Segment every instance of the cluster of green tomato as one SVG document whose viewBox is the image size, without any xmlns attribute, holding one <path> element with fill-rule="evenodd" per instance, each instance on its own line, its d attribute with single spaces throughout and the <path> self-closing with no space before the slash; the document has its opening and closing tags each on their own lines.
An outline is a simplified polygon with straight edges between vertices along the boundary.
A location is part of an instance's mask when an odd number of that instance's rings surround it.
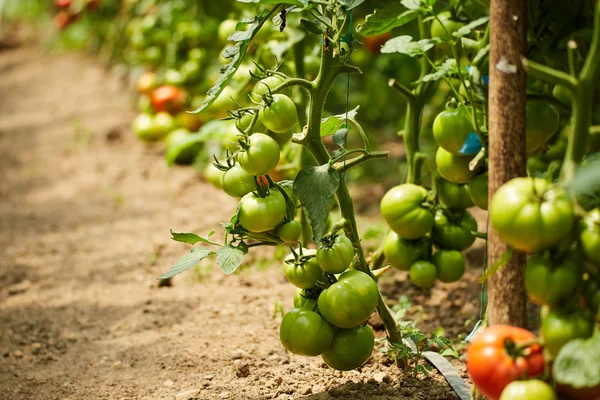
<svg viewBox="0 0 600 400">
<path fill-rule="evenodd" d="M 596 270 L 600 265 L 600 209 L 594 209 L 578 218 L 572 200 L 566 190 L 541 178 L 515 178 L 501 187 L 494 195 L 490 209 L 490 219 L 501 239 L 511 247 L 521 252 L 532 253 L 527 262 L 525 272 L 525 286 L 531 300 L 542 306 L 541 334 L 547 355 L 551 359 L 556 356 L 564 345 L 573 339 L 590 337 L 594 331 L 595 320 L 600 323 L 600 283 L 586 273 L 586 264 L 590 270 Z"/>
<path fill-rule="evenodd" d="M 374 336 L 370 327 L 365 323 L 377 306 L 379 298 L 377 285 L 372 277 L 363 272 L 348 269 L 352 263 L 354 252 L 353 244 L 347 237 L 337 232 L 331 232 L 322 239 L 317 249 L 293 251 L 285 260 L 284 270 L 287 280 L 298 288 L 294 301 L 294 308 L 285 315 L 280 325 L 280 340 L 284 347 L 292 353 L 305 356 L 321 356 L 325 363 L 336 370 L 346 371 L 360 367 L 370 356 L 374 347 Z"/>
</svg>

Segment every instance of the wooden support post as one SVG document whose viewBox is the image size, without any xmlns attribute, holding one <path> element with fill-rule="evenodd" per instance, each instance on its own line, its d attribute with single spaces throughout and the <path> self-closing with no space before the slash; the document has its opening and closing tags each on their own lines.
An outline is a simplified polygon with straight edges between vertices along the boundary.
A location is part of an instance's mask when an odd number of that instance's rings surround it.
<svg viewBox="0 0 600 400">
<path fill-rule="evenodd" d="M 526 75 L 520 60 L 526 55 L 526 0 L 492 0 L 490 6 L 490 57 L 489 74 L 490 78 L 489 97 L 489 196 L 490 200 L 495 191 L 507 181 L 526 174 L 525 130 L 526 84 Z M 527 320 L 527 299 L 524 287 L 523 270 L 526 256 L 515 252 L 510 261 L 491 277 L 488 284 L 488 313 L 490 325 L 505 324 L 525 327 Z M 503 255 L 508 249 L 490 225 L 488 240 L 488 261 L 491 265 Z"/>
</svg>

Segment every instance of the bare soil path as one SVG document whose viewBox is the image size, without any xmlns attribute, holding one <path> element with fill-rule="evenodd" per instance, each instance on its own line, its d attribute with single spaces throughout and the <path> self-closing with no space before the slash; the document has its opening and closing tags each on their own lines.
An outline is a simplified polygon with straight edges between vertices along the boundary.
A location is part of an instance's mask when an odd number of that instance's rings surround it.
<svg viewBox="0 0 600 400">
<path fill-rule="evenodd" d="M 418 380 L 404 373 L 378 353 L 359 371 L 344 373 L 328 370 L 319 358 L 309 359 L 286 354 L 278 339 L 279 317 L 273 318 L 274 303 L 281 299 L 289 309 L 294 291 L 278 268 L 247 269 L 227 278 L 213 265 L 204 265 L 203 274 L 188 273 L 175 279 L 174 288 L 158 288 L 156 278 L 188 249 L 170 240 L 169 231 L 208 233 L 235 209 L 235 201 L 203 182 L 191 168 L 166 168 L 159 147 L 144 147 L 131 135 L 132 100 L 116 79 L 109 76 L 91 60 L 75 55 L 50 56 L 30 47 L 0 51 L 0 307 L 0 399 L 84 399 L 407 399 L 440 400 L 456 398 L 439 375 Z M 446 302 L 448 291 L 433 292 L 434 308 L 464 319 L 460 311 L 473 314 L 476 308 Z M 384 284 L 391 288 L 401 281 L 402 275 L 391 275 Z M 465 290 L 473 282 L 457 286 Z"/>
</svg>

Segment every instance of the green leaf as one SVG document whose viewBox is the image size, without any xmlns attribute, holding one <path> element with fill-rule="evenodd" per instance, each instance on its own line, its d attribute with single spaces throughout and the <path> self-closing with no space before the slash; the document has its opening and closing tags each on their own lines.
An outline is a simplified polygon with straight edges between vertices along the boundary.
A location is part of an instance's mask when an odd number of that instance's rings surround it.
<svg viewBox="0 0 600 400">
<path fill-rule="evenodd" d="M 217 253 L 216 260 L 217 264 L 223 272 L 227 275 L 231 274 L 242 264 L 243 256 L 247 253 L 247 249 L 243 250 L 239 247 L 234 247 L 229 244 L 222 247 Z"/>
<path fill-rule="evenodd" d="M 289 4 L 298 6 L 302 7 L 306 7 L 308 3 L 308 0 L 283 0 L 285 1 L 279 0 L 237 0 L 238 2 L 245 3 L 250 3 L 266 5 Z"/>
<path fill-rule="evenodd" d="M 567 188 L 572 194 L 576 196 L 581 205 L 586 209 L 594 208 L 600 198 L 600 153 L 595 153 L 588 155 L 581 165 L 576 171 L 574 178 L 569 184 Z"/>
<path fill-rule="evenodd" d="M 166 279 L 172 277 L 185 271 L 195 266 L 202 260 L 216 253 L 205 247 L 199 247 L 197 248 L 193 248 L 190 253 L 180 258 L 172 268 L 166 273 L 161 276 L 160 279 Z"/>
<path fill-rule="evenodd" d="M 447 76 L 458 73 L 458 69 L 457 64 L 455 59 L 451 58 L 446 60 L 443 64 L 439 66 L 437 71 L 426 75 L 417 82 L 422 82 L 437 81 L 442 79 Z"/>
<path fill-rule="evenodd" d="M 480 279 L 481 284 L 491 277 L 494 274 L 502 267 L 508 263 L 511 258 L 513 254 L 512 248 L 509 248 L 499 259 L 495 261 L 492 265 L 484 274 Z"/>
<path fill-rule="evenodd" d="M 595 334 L 591 338 L 585 339 L 576 339 L 569 342 L 561 348 L 554 362 L 552 372 L 555 381 L 562 385 L 567 385 L 576 389 L 590 389 L 595 388 L 596 392 L 600 386 L 600 355 L 600 331 L 596 330 Z"/>
<path fill-rule="evenodd" d="M 310 21 L 305 19 L 301 19 L 300 22 L 303 27 L 309 32 L 316 35 L 321 35 L 325 32 L 326 28 L 324 24 L 319 21 L 315 19 Z"/>
<path fill-rule="evenodd" d="M 433 39 L 424 39 L 414 43 L 411 36 L 404 35 L 402 36 L 396 37 L 386 42 L 381 49 L 381 53 L 399 53 L 407 55 L 411 57 L 416 57 L 424 55 L 426 51 L 432 49 L 439 40 Z"/>
<path fill-rule="evenodd" d="M 349 130 L 344 128 L 340 129 L 333 134 L 333 142 L 341 148 L 344 149 L 346 148 L 346 143 Z"/>
<path fill-rule="evenodd" d="M 170 232 L 172 236 L 172 240 L 193 245 L 199 242 L 210 243 L 212 242 L 208 239 L 193 233 L 176 233 L 171 230 Z M 216 232 L 212 231 L 208 236 L 209 237 L 211 236 Z"/>
<path fill-rule="evenodd" d="M 302 41 L 306 37 L 306 33 L 299 29 L 295 29 L 289 26 L 286 29 L 287 36 L 287 40 L 281 41 L 271 40 L 264 45 L 269 48 L 274 57 L 278 60 L 282 60 L 287 52 L 296 44 Z"/>
<path fill-rule="evenodd" d="M 472 32 L 472 30 L 488 22 L 490 17 L 486 16 L 475 20 L 461 27 L 460 29 L 453 33 L 453 36 L 458 37 L 462 37 L 468 35 Z"/>
<path fill-rule="evenodd" d="M 421 1 L 419 0 L 402 0 L 401 3 L 403 6 L 410 10 L 418 10 L 421 6 Z"/>
<path fill-rule="evenodd" d="M 335 193 L 339 186 L 339 176 L 338 172 L 327 164 L 315 167 L 308 167 L 301 170 L 298 174 L 294 182 L 294 193 L 298 198 L 308 216 L 313 234 L 313 242 L 318 243 L 321 239 L 325 230 L 331 201 Z"/>
<path fill-rule="evenodd" d="M 416 19 L 419 15 L 419 11 L 412 9 L 407 10 L 396 0 L 386 0 L 379 8 L 375 9 L 374 13 L 366 16 L 365 22 L 357 27 L 357 31 L 364 36 L 376 36 L 390 31 L 395 28 L 400 27 Z"/>
<path fill-rule="evenodd" d="M 177 162 L 188 163 L 192 161 L 198 154 L 202 146 L 206 139 L 204 135 L 200 133 L 186 135 L 188 136 L 183 139 L 177 140 L 177 142 L 167 148 L 165 155 L 166 163 L 170 166 Z"/>
<path fill-rule="evenodd" d="M 242 63 L 245 55 L 252 39 L 261 28 L 270 13 L 268 10 L 265 10 L 255 18 L 252 23 L 249 24 L 245 34 L 247 38 L 236 42 L 233 46 L 227 48 L 223 53 L 224 57 L 232 61 L 220 68 L 220 76 L 208 92 L 205 100 L 201 106 L 192 113 L 199 113 L 205 110 L 211 106 L 223 90 L 227 86 Z M 271 2 L 271 0 L 266 0 L 254 1 L 250 0 L 244 2 L 259 2 L 262 4 L 280 4 L 280 2 Z M 293 0 L 295 2 L 302 4 L 297 0 Z M 236 35 L 236 31 L 232 35 Z"/>
<path fill-rule="evenodd" d="M 338 131 L 344 124 L 346 120 L 346 113 L 324 118 L 321 121 L 321 128 L 320 132 L 322 137 L 332 135 Z M 358 106 L 352 110 L 348 111 L 348 120 L 355 120 L 360 106 Z"/>
<path fill-rule="evenodd" d="M 357 7 L 365 1 L 366 0 L 338 0 L 338 1 L 341 5 L 345 6 L 346 10 L 351 10 Z"/>
</svg>

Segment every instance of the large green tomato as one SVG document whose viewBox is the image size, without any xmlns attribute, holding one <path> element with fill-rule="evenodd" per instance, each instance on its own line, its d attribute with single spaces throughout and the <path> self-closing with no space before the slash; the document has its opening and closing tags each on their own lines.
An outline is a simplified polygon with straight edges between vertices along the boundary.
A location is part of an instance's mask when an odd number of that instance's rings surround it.
<svg viewBox="0 0 600 400">
<path fill-rule="evenodd" d="M 453 109 L 447 109 L 437 115 L 433 123 L 433 134 L 438 145 L 454 155 L 458 155 L 469 133 L 474 132 L 473 126 L 471 122 L 470 107 L 460 106 Z"/>
<path fill-rule="evenodd" d="M 295 308 L 304 308 L 312 311 L 316 309 L 317 305 L 318 297 L 314 298 L 307 291 L 303 289 L 298 288 L 294 296 L 293 300 L 293 304 Z"/>
<path fill-rule="evenodd" d="M 574 339 L 580 338 L 584 339 L 592 336 L 594 329 L 594 319 L 592 314 L 586 310 L 556 309 L 550 311 L 543 317 L 540 332 L 544 340 L 545 349 L 552 357 L 556 357 L 561 348 L 568 342 Z"/>
<path fill-rule="evenodd" d="M 448 40 L 453 39 L 452 34 L 460 29 L 464 25 L 457 21 L 452 20 L 452 14 L 448 11 L 443 11 L 437 15 L 437 19 L 434 19 L 431 24 L 431 38 L 440 38 Z"/>
<path fill-rule="evenodd" d="M 321 242 L 316 253 L 316 258 L 318 263 L 324 271 L 334 274 L 338 274 L 344 272 L 351 265 L 354 254 L 354 248 L 350 239 L 343 235 L 337 235 L 332 243 L 327 243 Z"/>
<path fill-rule="evenodd" d="M 419 287 L 424 289 L 428 288 L 433 285 L 437 277 L 437 271 L 436 266 L 432 263 L 428 261 L 416 261 L 410 268 L 409 276 L 412 283 Z"/>
<path fill-rule="evenodd" d="M 580 243 L 583 254 L 586 261 L 596 266 L 600 266 L 600 209 L 596 208 L 588 213 L 582 221 L 580 225 Z"/>
<path fill-rule="evenodd" d="M 507 385 L 502 392 L 499 400 L 558 400 L 558 396 L 549 384 L 541 380 L 533 379 L 534 380 L 514 381 Z"/>
<path fill-rule="evenodd" d="M 566 105 L 571 106 L 572 102 L 571 94 L 569 90 L 564 86 L 560 85 L 556 85 L 552 90 L 552 94 L 555 98 L 561 102 Z"/>
<path fill-rule="evenodd" d="M 318 281 L 324 281 L 324 274 L 316 260 L 314 248 L 308 250 L 304 250 L 304 253 L 297 261 L 292 253 L 285 258 L 284 265 L 284 272 L 288 281 L 295 286 L 302 289 L 310 289 L 315 287 Z"/>
<path fill-rule="evenodd" d="M 333 340 L 330 347 L 322 354 L 322 358 L 328 366 L 334 369 L 342 371 L 347 371 L 358 368 L 366 362 L 372 353 L 374 346 L 374 336 L 370 326 L 359 326 L 351 329 L 336 329 Z"/>
<path fill-rule="evenodd" d="M 265 197 L 258 197 L 253 193 L 249 193 L 242 197 L 239 208 L 239 223 L 247 230 L 251 232 L 264 232 L 272 230 L 284 220 L 286 213 L 286 204 L 283 195 L 277 190 L 271 190 L 269 194 Z"/>
<path fill-rule="evenodd" d="M 464 209 L 472 207 L 474 204 L 469 194 L 468 185 L 463 184 L 459 185 L 455 184 L 444 179 L 439 181 L 438 190 L 438 199 L 443 206 L 450 209 Z"/>
<path fill-rule="evenodd" d="M 285 243 L 289 243 L 296 242 L 300 237 L 302 233 L 302 228 L 300 222 L 296 221 L 295 219 L 284 224 L 278 228 L 277 232 L 277 236 Z"/>
<path fill-rule="evenodd" d="M 256 182 L 254 176 L 245 171 L 239 164 L 235 164 L 233 167 L 223 173 L 220 179 L 220 186 L 229 196 L 240 198 L 253 191 L 256 190 Z"/>
<path fill-rule="evenodd" d="M 517 250 L 524 252 L 535 252 L 552 247 L 560 242 L 571 232 L 574 222 L 574 211 L 570 200 L 565 190 L 554 186 L 546 180 L 539 178 L 515 178 L 505 184 L 497 190 L 492 199 L 490 206 L 490 219 L 501 240 Z"/>
<path fill-rule="evenodd" d="M 537 102 L 528 102 L 526 108 L 526 149 L 527 153 L 531 153 L 544 144 L 558 131 L 560 117 L 557 110 L 547 103 Z"/>
<path fill-rule="evenodd" d="M 318 300 L 318 305 L 322 316 L 330 323 L 339 328 L 354 328 L 366 321 L 375 309 L 379 300 L 379 294 L 377 286 L 374 280 L 368 275 L 360 271 L 352 270 L 344 273 L 339 277 L 337 282 L 333 284 L 321 293 Z"/>
<path fill-rule="evenodd" d="M 281 323 L 280 330 L 280 340 L 283 346 L 289 351 L 297 355 L 310 356 L 316 356 L 321 354 L 329 348 L 334 338 L 334 328 L 329 324 L 317 313 L 303 308 L 296 308 L 289 311 L 284 317 Z"/>
<path fill-rule="evenodd" d="M 437 271 L 437 279 L 445 283 L 449 283 L 457 281 L 463 276 L 466 267 L 465 258 L 460 251 L 454 250 L 440 250 L 433 255 L 432 262 L 435 266 Z"/>
<path fill-rule="evenodd" d="M 381 214 L 391 229 L 404 239 L 416 239 L 425 235 L 430 232 L 433 226 L 433 216 L 431 212 L 428 208 L 423 206 L 427 199 L 428 193 L 425 188 L 412 184 L 403 184 L 391 188 L 383 197 L 380 204 Z"/>
<path fill-rule="evenodd" d="M 278 133 L 283 133 L 288 131 L 293 128 L 297 121 L 297 110 L 293 101 L 285 95 L 281 94 L 274 94 L 272 97 L 272 102 L 259 110 L 259 116 L 260 120 L 268 130 Z"/>
<path fill-rule="evenodd" d="M 248 142 L 248 148 L 243 152 L 238 155 L 239 160 L 241 167 L 253 176 L 265 175 L 272 171 L 278 164 L 280 157 L 280 148 L 277 142 L 267 135 L 260 133 L 255 133 L 250 136 Z"/>
<path fill-rule="evenodd" d="M 450 214 L 441 209 L 437 209 L 435 216 L 435 220 L 432 235 L 433 242 L 442 249 L 457 250 L 464 250 L 471 246 L 475 240 L 475 236 L 471 232 L 477 231 L 477 223 L 473 216 L 468 211 L 464 211 L 456 215 Z"/>
<path fill-rule="evenodd" d="M 436 165 L 441 176 L 450 182 L 458 184 L 463 183 L 467 183 L 475 176 L 477 172 L 476 170 L 472 171 L 469 168 L 469 163 L 475 156 L 464 156 L 454 155 L 441 147 L 439 147 L 436 154 Z"/>
<path fill-rule="evenodd" d="M 559 263 L 555 263 L 548 257 L 542 253 L 538 253 L 528 259 L 525 271 L 525 285 L 527 293 L 533 302 L 542 305 L 547 305 L 553 307 L 569 305 L 573 303 L 578 297 L 578 289 L 581 281 L 582 271 L 581 263 L 578 256 L 570 257 Z"/>
<path fill-rule="evenodd" d="M 400 238 L 394 231 L 390 231 L 386 237 L 384 242 L 383 253 L 388 262 L 394 267 L 400 270 L 408 271 L 413 263 L 421 259 L 427 259 L 431 252 L 431 248 L 429 240 L 423 238 L 421 239 L 409 240 Z"/>
<path fill-rule="evenodd" d="M 203 176 L 212 186 L 216 188 L 221 189 L 221 178 L 225 172 L 215 167 L 213 163 L 208 163 L 203 171 Z"/>
<path fill-rule="evenodd" d="M 235 126 L 241 130 L 249 134 L 252 132 L 246 132 L 246 131 L 250 126 L 251 122 L 253 118 L 253 114 L 248 113 L 244 113 L 235 123 Z M 256 124 L 255 124 L 253 132 L 258 132 L 263 131 L 266 129 L 265 128 L 260 121 L 261 120 L 257 120 Z"/>
<path fill-rule="evenodd" d="M 251 92 L 257 95 L 261 96 L 268 93 L 272 90 L 279 85 L 284 82 L 283 78 L 277 75 L 273 75 L 259 81 L 255 86 Z"/>
<path fill-rule="evenodd" d="M 471 198 L 474 204 L 480 208 L 484 210 L 488 210 L 488 183 L 489 175 L 487 171 L 483 173 L 474 177 L 470 182 L 468 186 L 468 191 Z"/>
</svg>

